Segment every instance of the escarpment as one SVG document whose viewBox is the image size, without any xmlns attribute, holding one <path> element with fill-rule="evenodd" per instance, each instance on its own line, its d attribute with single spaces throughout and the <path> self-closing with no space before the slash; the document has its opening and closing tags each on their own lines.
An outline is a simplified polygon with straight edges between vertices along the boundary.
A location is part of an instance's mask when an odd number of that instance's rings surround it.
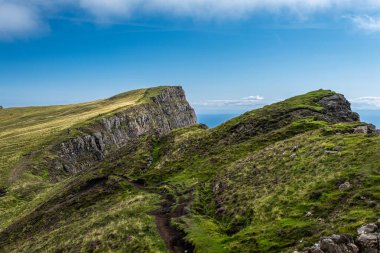
<svg viewBox="0 0 380 253">
<path fill-rule="evenodd" d="M 53 135 L 35 148 L 30 156 L 23 156 L 25 177 L 18 177 L 10 187 L 0 187 L 0 221 L 0 252 L 193 252 L 243 252 L 288 253 L 379 252 L 380 222 L 373 223 L 380 215 L 380 134 L 373 125 L 361 122 L 344 96 L 328 90 L 318 90 L 251 111 L 210 129 L 196 123 L 194 111 L 186 101 L 182 89 L 178 87 L 158 87 L 124 93 L 108 99 L 76 106 L 22 109 L 39 113 L 28 118 L 27 125 L 37 121 L 36 129 L 49 123 L 52 134 L 60 122 L 67 122 L 58 132 L 61 136 Z M 24 112 L 6 108 L 4 115 L 9 111 L 22 116 Z M 67 119 L 67 115 L 80 118 L 73 123 Z M 32 140 L 41 140 L 39 131 Z M 20 142 L 29 143 L 27 139 L 19 137 Z M 13 131 L 13 138 L 18 137 L 18 131 Z M 83 110 L 90 116 L 83 118 Z M 102 110 L 103 106 L 108 106 L 108 110 Z M 48 113 L 38 114 L 47 109 Z M 14 127 L 13 121 L 7 125 Z M 357 229 L 362 224 L 368 224 Z"/>
<path fill-rule="evenodd" d="M 49 162 L 54 164 L 52 174 L 63 172 L 67 174 L 75 174 L 93 165 L 95 161 L 100 161 L 111 152 L 116 150 L 125 145 L 131 140 L 149 132 L 159 137 L 165 135 L 174 129 L 191 125 L 196 124 L 196 116 L 193 109 L 186 100 L 185 93 L 181 87 L 165 87 L 159 94 L 146 98 L 147 101 L 99 119 L 83 129 L 84 133 L 69 140 L 59 144 L 54 149 L 58 157 Z"/>
</svg>

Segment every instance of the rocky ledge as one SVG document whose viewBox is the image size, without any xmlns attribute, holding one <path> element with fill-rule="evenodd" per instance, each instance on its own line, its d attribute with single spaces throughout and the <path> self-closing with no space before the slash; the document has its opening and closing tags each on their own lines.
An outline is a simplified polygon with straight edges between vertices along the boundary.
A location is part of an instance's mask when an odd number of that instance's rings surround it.
<svg viewBox="0 0 380 253">
<path fill-rule="evenodd" d="M 317 244 L 312 247 L 306 249 L 300 252 L 303 253 L 380 253 L 380 219 L 375 223 L 371 223 L 364 225 L 357 229 L 358 235 L 354 238 L 347 235 L 333 235 L 329 237 L 322 238 Z"/>
<path fill-rule="evenodd" d="M 196 116 L 194 111 L 187 101 L 182 87 L 166 87 L 161 90 L 159 94 L 148 98 L 148 102 L 129 107 L 124 110 L 96 121 L 85 129 L 87 133 L 76 137 L 60 144 L 55 147 L 55 153 L 58 157 L 52 161 L 55 174 L 60 174 L 56 172 L 72 175 L 91 167 L 95 162 L 101 160 L 111 152 L 116 150 L 126 145 L 129 141 L 149 132 L 158 136 L 165 135 L 174 129 L 191 125 L 196 124 Z"/>
</svg>

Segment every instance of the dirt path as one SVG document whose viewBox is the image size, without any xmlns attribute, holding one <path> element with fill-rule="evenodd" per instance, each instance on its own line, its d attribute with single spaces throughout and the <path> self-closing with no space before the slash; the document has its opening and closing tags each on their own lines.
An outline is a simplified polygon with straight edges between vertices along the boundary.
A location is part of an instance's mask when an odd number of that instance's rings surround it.
<svg viewBox="0 0 380 253">
<path fill-rule="evenodd" d="M 185 208 L 191 199 L 180 198 L 180 202 L 175 209 L 174 207 L 176 203 L 175 199 L 171 198 L 167 195 L 163 193 L 156 190 L 146 188 L 143 182 L 134 182 L 123 176 L 119 176 L 124 179 L 131 185 L 143 191 L 158 194 L 164 199 L 160 204 L 160 208 L 151 213 L 154 215 L 158 231 L 160 235 L 164 241 L 166 246 L 170 253 L 194 253 L 194 246 L 188 242 L 183 238 L 186 236 L 184 232 L 176 228 L 171 225 L 171 219 L 180 217 L 185 214 Z"/>
</svg>

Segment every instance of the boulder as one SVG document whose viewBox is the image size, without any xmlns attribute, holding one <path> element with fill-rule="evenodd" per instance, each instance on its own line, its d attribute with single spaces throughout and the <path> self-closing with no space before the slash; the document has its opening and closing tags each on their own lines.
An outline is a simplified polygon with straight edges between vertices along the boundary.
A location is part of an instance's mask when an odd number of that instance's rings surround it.
<svg viewBox="0 0 380 253">
<path fill-rule="evenodd" d="M 375 126 L 371 124 L 368 124 L 363 126 L 359 126 L 355 128 L 354 127 L 353 133 L 356 134 L 367 134 L 376 133 L 376 128 Z"/>
<path fill-rule="evenodd" d="M 379 231 L 380 221 L 379 219 L 376 223 L 371 223 L 364 225 L 357 229 L 358 235 L 354 241 L 350 236 L 342 235 L 333 235 L 329 237 L 322 238 L 319 243 L 311 247 L 305 249 L 300 253 L 380 253 L 380 235 Z"/>
<path fill-rule="evenodd" d="M 359 235 L 357 239 L 356 238 L 356 243 L 358 246 L 360 250 L 360 253 L 378 253 L 380 252 L 379 243 L 379 234 L 377 233 L 371 233 L 367 234 L 363 234 Z"/>
<path fill-rule="evenodd" d="M 371 223 L 364 225 L 357 229 L 358 234 L 360 235 L 365 234 L 374 233 L 378 231 L 378 226 L 374 223 Z"/>
<path fill-rule="evenodd" d="M 336 253 L 358 253 L 359 251 L 358 247 L 354 244 L 353 240 L 349 237 L 344 235 L 332 235 L 332 236 L 320 239 L 320 248 L 323 252 Z"/>
<path fill-rule="evenodd" d="M 344 183 L 339 185 L 339 190 L 343 191 L 347 189 L 351 188 L 351 184 L 347 181 L 345 182 Z"/>
</svg>

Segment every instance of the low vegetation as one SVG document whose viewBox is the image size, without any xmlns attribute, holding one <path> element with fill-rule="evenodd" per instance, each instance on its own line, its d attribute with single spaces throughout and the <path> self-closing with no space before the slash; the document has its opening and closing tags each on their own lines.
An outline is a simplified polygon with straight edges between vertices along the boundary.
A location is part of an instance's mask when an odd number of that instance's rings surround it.
<svg viewBox="0 0 380 253">
<path fill-rule="evenodd" d="M 197 252 L 289 252 L 309 246 L 318 241 L 320 237 L 336 233 L 345 234 L 354 234 L 357 227 L 380 217 L 380 138 L 375 132 L 355 133 L 355 129 L 366 124 L 355 120 L 338 120 L 328 113 L 325 105 L 320 103 L 321 99 L 335 95 L 332 91 L 319 90 L 249 112 L 212 129 L 199 125 L 178 129 L 159 139 L 154 133 L 148 133 L 124 147 L 101 162 L 90 171 L 84 172 L 59 182 L 41 181 L 32 187 L 10 186 L 9 193 L 0 198 L 1 209 L 0 244 L 5 249 L 15 252 L 45 251 L 92 252 L 167 252 L 152 215 L 164 197 L 174 203 L 171 209 L 184 211 L 171 220 L 172 226 L 186 232 L 186 239 L 194 245 Z M 23 151 L 11 148 L 12 133 L 8 128 L 8 135 L 1 133 L 8 146 L 4 149 L 13 154 Z M 114 97 L 118 100 L 137 101 L 142 98 L 140 90 L 131 97 L 125 95 Z M 4 175 L 15 167 L 8 155 L 7 166 L 2 168 Z M 19 123 L 22 130 L 28 132 L 29 126 L 25 121 Z M 20 182 L 27 184 L 34 180 L 31 174 Z M 10 128 L 11 124 L 0 123 L 0 127 Z M 29 129 L 37 129 L 42 125 L 36 125 Z M 45 115 L 41 116 L 41 121 L 47 120 Z M 40 123 L 52 126 L 52 122 Z M 24 204 L 26 200 L 29 204 L 27 209 Z M 84 124 L 82 120 L 74 124 Z M 33 187 L 39 188 L 35 193 Z"/>
</svg>

